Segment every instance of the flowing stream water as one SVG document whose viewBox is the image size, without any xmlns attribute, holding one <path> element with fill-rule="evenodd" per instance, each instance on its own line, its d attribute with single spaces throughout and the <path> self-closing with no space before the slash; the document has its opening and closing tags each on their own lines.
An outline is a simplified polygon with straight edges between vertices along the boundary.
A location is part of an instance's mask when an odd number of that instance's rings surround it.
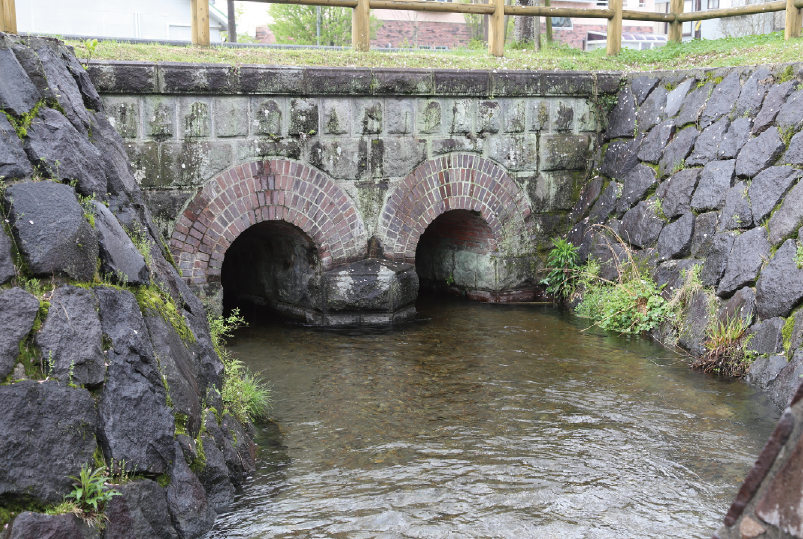
<svg viewBox="0 0 803 539">
<path fill-rule="evenodd" d="M 586 328 L 587 322 L 560 309 L 538 305 L 488 305 L 443 298 L 419 300 L 419 321 L 387 330 L 332 332 L 255 321 L 229 342 L 238 357 L 273 383 L 273 422 L 260 426 L 258 471 L 239 495 L 231 511 L 219 516 L 209 539 L 262 538 L 710 538 L 780 415 L 764 395 L 741 382 L 725 381 L 690 371 L 680 357 L 644 338 L 627 338 Z"/>
</svg>

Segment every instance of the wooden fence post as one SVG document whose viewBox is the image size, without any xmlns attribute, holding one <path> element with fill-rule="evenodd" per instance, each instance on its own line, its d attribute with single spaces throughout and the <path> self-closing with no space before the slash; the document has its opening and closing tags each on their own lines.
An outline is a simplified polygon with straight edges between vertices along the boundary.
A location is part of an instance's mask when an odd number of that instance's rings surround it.
<svg viewBox="0 0 803 539">
<path fill-rule="evenodd" d="M 670 23 L 670 25 L 668 37 L 669 41 L 678 43 L 682 42 L 682 22 L 676 19 L 676 20 Z M 677 17 L 683 13 L 684 5 L 684 0 L 670 0 L 670 12 Z"/>
<path fill-rule="evenodd" d="M 495 11 L 490 15 L 489 28 L 489 54 L 493 56 L 500 57 L 504 57 L 504 43 L 505 35 L 504 18 L 505 20 L 504 11 L 505 4 L 504 0 L 493 0 Z"/>
<path fill-rule="evenodd" d="M 368 52 L 370 48 L 370 15 L 369 0 L 357 0 L 357 6 L 353 9 L 352 18 L 352 47 L 355 51 L 362 52 Z"/>
<path fill-rule="evenodd" d="M 210 46 L 211 42 L 210 36 L 209 13 L 209 5 L 208 0 L 191 0 L 191 7 L 192 13 L 191 24 L 192 44 L 200 46 Z"/>
<path fill-rule="evenodd" d="M 545 17 L 545 21 L 546 39 L 547 44 L 551 44 L 553 40 L 553 36 L 552 17 Z M 551 7 L 551 0 L 544 0 L 544 7 Z"/>
<path fill-rule="evenodd" d="M 794 0 L 786 0 L 786 7 L 785 28 L 784 35 L 786 41 L 792 38 L 796 38 L 801 36 L 801 25 L 803 21 L 801 19 L 801 10 L 795 6 Z"/>
<path fill-rule="evenodd" d="M 0 31 L 13 34 L 17 34 L 17 24 L 15 6 L 15 0 L 0 0 Z"/>
<path fill-rule="evenodd" d="M 607 55 L 618 55 L 621 49 L 622 27 L 622 16 L 623 0 L 609 0 L 609 8 L 613 10 L 614 14 L 612 18 L 608 20 L 607 31 Z"/>
</svg>

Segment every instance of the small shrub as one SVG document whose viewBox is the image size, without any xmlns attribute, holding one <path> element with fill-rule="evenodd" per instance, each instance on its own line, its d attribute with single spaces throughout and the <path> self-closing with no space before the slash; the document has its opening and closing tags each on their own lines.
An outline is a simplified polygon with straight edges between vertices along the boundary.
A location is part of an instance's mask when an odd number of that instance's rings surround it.
<svg viewBox="0 0 803 539">
<path fill-rule="evenodd" d="M 209 318 L 210 335 L 215 348 L 224 365 L 224 373 L 221 397 L 227 410 L 239 420 L 245 424 L 249 420 L 258 420 L 266 417 L 271 405 L 271 393 L 269 388 L 259 375 L 252 373 L 244 363 L 233 357 L 230 351 L 225 348 L 226 338 L 231 337 L 236 329 L 247 324 L 240 314 L 238 309 L 234 309 L 228 317 L 221 316 Z"/>
<path fill-rule="evenodd" d="M 567 299 L 575 292 L 578 275 L 578 248 L 574 247 L 572 243 L 562 239 L 558 238 L 553 240 L 554 247 L 550 252 L 547 259 L 547 268 L 549 272 L 547 276 L 540 283 L 547 285 L 547 292 L 554 295 L 558 299 Z"/>
</svg>

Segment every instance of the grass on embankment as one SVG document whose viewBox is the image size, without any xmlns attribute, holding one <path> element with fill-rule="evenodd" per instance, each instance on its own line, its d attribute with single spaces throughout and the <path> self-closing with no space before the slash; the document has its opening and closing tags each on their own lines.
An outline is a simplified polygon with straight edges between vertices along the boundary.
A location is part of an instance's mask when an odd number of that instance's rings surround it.
<svg viewBox="0 0 803 539">
<path fill-rule="evenodd" d="M 308 49 L 300 50 L 284 50 L 267 48 L 183 47 L 153 44 L 134 44 L 106 41 L 100 43 L 90 56 L 94 59 L 221 63 L 234 65 L 251 64 L 304 66 L 341 66 L 403 68 L 501 69 L 619 71 L 627 72 L 744 65 L 771 64 L 798 61 L 803 57 L 803 38 L 784 42 L 782 33 L 715 40 L 696 40 L 680 44 L 669 44 L 662 48 L 645 51 L 624 50 L 617 57 L 606 57 L 604 49 L 588 53 L 562 46 L 549 47 L 538 53 L 528 50 L 506 49 L 504 58 L 490 57 L 485 50 L 457 49 L 446 53 L 432 52 L 379 52 L 357 53 L 350 50 L 337 51 Z M 77 56 L 83 60 L 88 56 L 86 47 L 79 41 L 67 41 L 75 47 Z"/>
</svg>

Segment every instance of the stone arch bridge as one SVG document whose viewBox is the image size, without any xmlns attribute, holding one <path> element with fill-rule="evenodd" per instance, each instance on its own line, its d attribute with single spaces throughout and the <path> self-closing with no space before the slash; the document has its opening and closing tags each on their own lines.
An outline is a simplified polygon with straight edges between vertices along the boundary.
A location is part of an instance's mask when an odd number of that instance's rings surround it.
<svg viewBox="0 0 803 539">
<path fill-rule="evenodd" d="M 316 324 L 380 323 L 408 318 L 419 287 L 449 289 L 486 302 L 531 298 L 541 248 L 548 247 L 549 238 L 568 229 L 568 215 L 592 169 L 600 127 L 598 102 L 618 89 L 619 76 L 571 73 L 302 68 L 123 62 L 92 62 L 89 72 L 101 94 L 108 116 L 125 141 L 137 178 L 185 279 L 216 309 L 224 296 L 268 305 Z"/>
</svg>

